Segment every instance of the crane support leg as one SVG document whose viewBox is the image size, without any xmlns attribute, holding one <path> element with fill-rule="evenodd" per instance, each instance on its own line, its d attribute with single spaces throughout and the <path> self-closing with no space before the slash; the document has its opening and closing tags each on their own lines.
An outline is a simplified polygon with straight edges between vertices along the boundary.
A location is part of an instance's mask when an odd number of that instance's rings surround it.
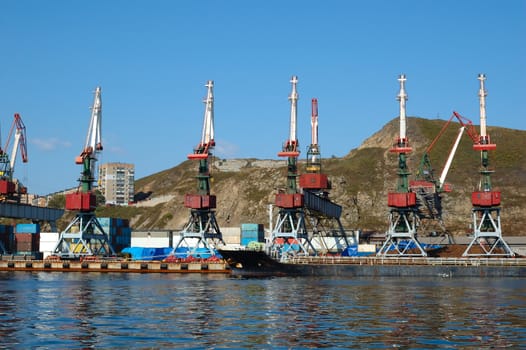
<svg viewBox="0 0 526 350">
<path fill-rule="evenodd" d="M 391 210 L 389 217 L 390 225 L 386 236 L 386 240 L 380 249 L 377 253 L 377 256 L 386 256 L 390 255 L 407 256 L 427 256 L 427 254 L 418 241 L 416 237 L 416 228 L 417 216 L 415 210 L 409 209 L 396 208 Z"/>
<path fill-rule="evenodd" d="M 299 208 L 291 208 L 289 209 L 281 208 L 279 212 L 275 227 L 271 234 L 271 239 L 269 243 L 268 250 L 271 256 L 278 258 L 284 261 L 289 257 L 300 255 L 310 255 L 309 252 L 316 256 L 316 249 L 312 243 L 307 232 L 305 216 L 303 209 Z"/>
<path fill-rule="evenodd" d="M 59 240 L 53 251 L 53 253 L 61 257 L 66 258 L 75 259 L 86 256 L 109 256 L 116 255 L 109 238 L 102 226 L 96 217 L 93 212 L 85 213 L 79 212 L 74 219 L 60 235 Z"/>
<path fill-rule="evenodd" d="M 513 257 L 515 254 L 504 240 L 501 232 L 500 211 L 500 207 L 490 207 L 486 208 L 480 207 L 475 207 L 472 209 L 473 223 L 473 239 L 463 254 L 463 256 L 504 256 Z"/>
<path fill-rule="evenodd" d="M 225 244 L 213 210 L 203 209 L 205 210 L 192 209 L 187 224 L 180 233 L 180 237 L 171 254 L 177 258 L 185 258 L 189 256 L 197 258 L 205 258 L 216 255 L 216 248 L 221 245 Z"/>
</svg>

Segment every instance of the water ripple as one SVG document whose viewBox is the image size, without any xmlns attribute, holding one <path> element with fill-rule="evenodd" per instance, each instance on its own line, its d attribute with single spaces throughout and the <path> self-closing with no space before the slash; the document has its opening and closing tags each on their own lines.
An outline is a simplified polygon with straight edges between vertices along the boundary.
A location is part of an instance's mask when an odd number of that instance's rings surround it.
<svg viewBox="0 0 526 350">
<path fill-rule="evenodd" d="M 526 344 L 526 295 L 526 279 L 433 279 L 361 278 L 349 279 L 327 278 L 289 278 L 241 279 L 220 275 L 53 273 L 0 272 L 0 349 L 63 349 L 67 348 L 96 349 L 176 349 L 242 349 L 357 348 L 482 349 L 521 348 Z"/>
</svg>

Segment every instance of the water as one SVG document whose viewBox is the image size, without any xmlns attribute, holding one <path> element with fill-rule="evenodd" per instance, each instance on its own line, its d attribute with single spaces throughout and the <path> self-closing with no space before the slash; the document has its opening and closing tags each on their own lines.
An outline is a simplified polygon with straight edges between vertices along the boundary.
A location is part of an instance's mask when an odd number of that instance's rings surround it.
<svg viewBox="0 0 526 350">
<path fill-rule="evenodd" d="M 291 278 L 239 279 L 223 275 L 179 274 L 58 273 L 0 272 L 0 349 L 176 349 L 248 349 L 360 348 L 375 349 L 408 348 L 431 349 L 439 348 L 464 349 L 526 348 L 526 279 L 430 278 L 401 279 L 393 278 Z"/>
</svg>

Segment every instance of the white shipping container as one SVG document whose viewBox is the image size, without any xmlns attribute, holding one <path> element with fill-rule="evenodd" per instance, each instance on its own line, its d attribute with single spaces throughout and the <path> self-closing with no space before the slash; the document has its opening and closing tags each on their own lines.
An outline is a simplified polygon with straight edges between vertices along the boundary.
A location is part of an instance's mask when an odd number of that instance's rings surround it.
<svg viewBox="0 0 526 350">
<path fill-rule="evenodd" d="M 168 233 L 163 231 L 157 232 L 131 232 L 131 246 L 134 247 L 157 248 L 169 247 L 170 245 Z M 174 245 L 178 236 L 175 232 L 173 240 L 174 240 Z"/>
<path fill-rule="evenodd" d="M 366 252 L 375 253 L 376 251 L 376 245 L 372 244 L 362 244 L 358 245 L 358 252 Z"/>
<path fill-rule="evenodd" d="M 222 235 L 223 239 L 228 246 L 228 244 L 239 245 L 241 242 L 241 228 L 239 227 L 224 227 L 220 228 Z"/>
<path fill-rule="evenodd" d="M 40 249 L 39 251 L 43 253 L 43 257 L 44 259 L 51 255 L 55 247 L 58 242 L 60 235 L 60 233 L 56 232 L 40 232 Z"/>
</svg>

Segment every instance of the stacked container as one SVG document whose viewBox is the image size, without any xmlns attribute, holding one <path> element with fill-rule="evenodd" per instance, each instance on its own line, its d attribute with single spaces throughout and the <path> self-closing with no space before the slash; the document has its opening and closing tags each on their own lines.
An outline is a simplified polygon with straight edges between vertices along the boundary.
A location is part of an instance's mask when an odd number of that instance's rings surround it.
<svg viewBox="0 0 526 350">
<path fill-rule="evenodd" d="M 17 254 L 29 254 L 38 253 L 40 249 L 40 228 L 39 224 L 17 224 L 15 232 L 15 250 Z"/>
<path fill-rule="evenodd" d="M 3 245 L 7 252 L 12 252 L 14 247 L 14 235 L 13 226 L 9 225 L 0 225 L 0 241 Z"/>
<path fill-rule="evenodd" d="M 264 224 L 244 223 L 241 226 L 241 246 L 248 246 L 249 243 L 253 241 L 260 242 L 265 242 L 264 231 Z"/>
<path fill-rule="evenodd" d="M 105 232 L 108 236 L 111 244 L 113 248 L 116 252 L 120 252 L 125 248 L 131 246 L 131 229 L 129 226 L 129 219 L 113 218 L 105 217 L 107 218 L 98 218 L 98 220 Z"/>
</svg>

